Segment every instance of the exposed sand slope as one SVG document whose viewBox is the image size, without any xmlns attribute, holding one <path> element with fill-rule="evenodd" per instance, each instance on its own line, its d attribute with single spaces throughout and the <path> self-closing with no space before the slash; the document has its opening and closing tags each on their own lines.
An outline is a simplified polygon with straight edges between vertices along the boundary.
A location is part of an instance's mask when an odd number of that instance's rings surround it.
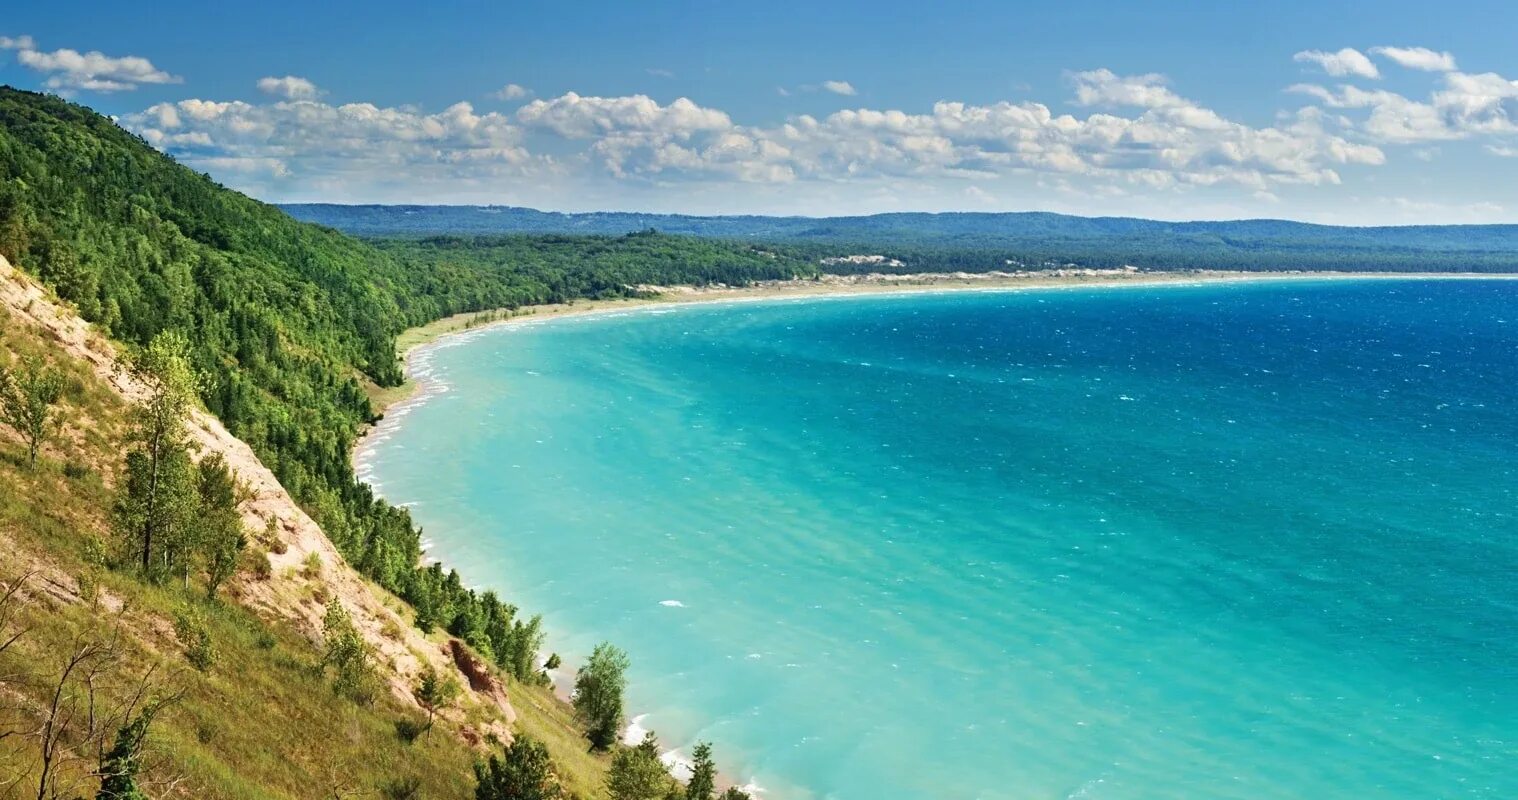
<svg viewBox="0 0 1518 800">
<path fill-rule="evenodd" d="M 454 671 L 463 687 L 471 686 L 469 677 L 458 672 L 448 647 L 428 640 L 402 615 L 386 604 L 388 595 L 362 578 L 345 560 L 315 522 L 295 502 L 246 444 L 229 433 L 217 419 L 199 408 L 192 413 L 190 432 L 198 457 L 218 451 L 254 497 L 244 506 L 244 520 L 251 533 L 263 531 L 271 518 L 284 553 L 269 552 L 273 575 L 265 581 L 241 574 L 229 588 L 229 593 L 268 618 L 285 620 L 319 643 L 324 606 L 319 597 L 337 597 L 350 613 L 357 628 L 375 650 L 380 673 L 397 699 L 415 704 L 412 690 L 425 663 L 442 672 Z M 59 304 L 46 289 L 0 257 L 0 307 L 9 309 L 14 321 L 41 327 L 65 351 L 87 363 L 96 374 L 128 400 L 142 399 L 146 389 L 119 365 L 117 348 L 75 313 Z M 499 685 L 489 691 L 472 693 L 473 704 L 487 707 L 497 719 L 483 725 L 484 730 L 465 732 L 465 737 L 480 742 L 487 731 L 504 741 L 510 739 L 508 726 L 516 716 Z M 322 560 L 321 574 L 306 578 L 301 568 L 312 552 Z"/>
</svg>

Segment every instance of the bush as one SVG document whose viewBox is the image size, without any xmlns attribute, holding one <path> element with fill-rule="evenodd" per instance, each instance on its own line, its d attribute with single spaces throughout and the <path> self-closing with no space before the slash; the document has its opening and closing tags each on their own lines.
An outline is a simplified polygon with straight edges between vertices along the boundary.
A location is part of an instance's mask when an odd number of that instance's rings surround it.
<svg viewBox="0 0 1518 800">
<path fill-rule="evenodd" d="M 389 780 L 380 787 L 380 794 L 387 800 L 418 800 L 421 796 L 421 781 L 415 777 L 407 777 Z"/>
<path fill-rule="evenodd" d="M 86 465 L 78 461 L 70 460 L 63 465 L 63 472 L 66 477 L 73 480 L 82 480 L 90 476 L 93 471 Z"/>
<path fill-rule="evenodd" d="M 398 738 L 407 743 L 412 743 L 428 729 L 428 723 L 406 718 L 395 721 L 395 728 Z"/>
<path fill-rule="evenodd" d="M 271 578 L 273 570 L 271 561 L 267 553 L 260 551 L 254 551 L 249 555 L 250 563 L 250 570 L 254 578 L 261 581 L 266 581 Z"/>
<path fill-rule="evenodd" d="M 200 613 L 192 607 L 185 606 L 175 615 L 174 628 L 177 637 L 184 648 L 187 659 L 198 671 L 208 671 L 215 661 L 215 655 L 210 634 Z"/>
</svg>

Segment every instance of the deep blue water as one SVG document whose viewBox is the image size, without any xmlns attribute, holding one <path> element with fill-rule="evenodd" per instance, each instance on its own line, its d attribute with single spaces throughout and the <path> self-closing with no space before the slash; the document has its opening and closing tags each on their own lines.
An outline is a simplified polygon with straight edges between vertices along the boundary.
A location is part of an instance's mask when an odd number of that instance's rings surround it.
<svg viewBox="0 0 1518 800">
<path fill-rule="evenodd" d="M 634 661 L 630 707 L 673 750 L 709 738 L 736 777 L 766 786 L 770 798 L 1517 798 L 1518 786 L 1518 281 L 1302 281 L 1200 286 L 908 295 L 678 307 L 490 329 L 446 342 L 417 361 L 439 391 L 390 418 L 362 460 L 385 496 L 409 504 L 446 564 L 547 619 L 552 646 L 574 662 L 604 637 L 628 649 Z"/>
</svg>

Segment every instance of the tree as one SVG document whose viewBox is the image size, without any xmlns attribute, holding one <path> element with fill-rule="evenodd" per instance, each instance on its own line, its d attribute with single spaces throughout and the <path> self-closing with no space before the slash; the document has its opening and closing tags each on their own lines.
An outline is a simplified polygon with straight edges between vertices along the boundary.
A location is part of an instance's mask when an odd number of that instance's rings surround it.
<svg viewBox="0 0 1518 800">
<path fill-rule="evenodd" d="M 338 600 L 334 598 L 328 604 L 323 621 L 325 649 L 322 668 L 332 667 L 334 672 L 333 686 L 335 691 L 360 703 L 367 703 L 372 700 L 374 676 L 369 647 L 355 628 L 350 617 Z"/>
<path fill-rule="evenodd" d="M 625 652 L 606 642 L 596 646 L 589 660 L 577 673 L 575 685 L 574 708 L 587 728 L 587 734 L 594 748 L 604 750 L 615 744 L 623 723 L 623 694 L 626 683 L 625 672 L 631 664 Z"/>
<path fill-rule="evenodd" d="M 113 746 L 100 764 L 101 786 L 95 800 L 148 800 L 148 796 L 137 786 L 137 776 L 141 768 L 142 750 L 155 712 L 149 711 L 119 729 Z"/>
<path fill-rule="evenodd" d="M 660 760 L 657 738 L 650 731 L 637 746 L 619 749 L 613 758 L 607 781 L 608 792 L 613 800 L 663 800 L 674 782 Z"/>
<path fill-rule="evenodd" d="M 477 781 L 475 800 L 560 800 L 564 794 L 546 747 L 533 737 L 518 733 L 500 758 L 492 754 L 486 762 L 476 764 L 474 769 Z"/>
<path fill-rule="evenodd" d="M 751 795 L 737 787 L 730 787 L 720 795 L 719 800 L 751 800 Z"/>
<path fill-rule="evenodd" d="M 117 504 L 117 524 L 129 551 L 139 560 L 143 573 L 151 577 L 166 574 L 174 568 L 173 558 L 185 555 L 177 544 L 186 537 L 196 501 L 192 467 L 186 449 L 185 425 L 201 381 L 188 363 L 189 341 L 179 332 L 166 332 L 156 337 L 131 365 L 133 373 L 146 389 L 147 398 L 135 409 L 133 438 L 137 446 L 128 453 L 124 490 Z"/>
<path fill-rule="evenodd" d="M 198 530 L 196 545 L 203 557 L 207 584 L 206 589 L 208 599 L 214 599 L 221 584 L 236 571 L 237 563 L 248 543 L 241 517 L 240 507 L 248 496 L 248 490 L 235 479 L 221 453 L 212 453 L 201 460 L 197 468 L 198 511 L 195 518 Z"/>
<path fill-rule="evenodd" d="M 429 664 L 423 672 L 419 683 L 414 693 L 417 700 L 428 712 L 426 727 L 429 736 L 434 723 L 435 716 L 438 711 L 452 704 L 460 692 L 460 684 L 450 675 L 440 675 L 434 667 Z"/>
<path fill-rule="evenodd" d="M 62 397 L 64 380 L 58 371 L 43 364 L 40 359 L 30 356 L 23 359 L 21 369 L 0 369 L 0 418 L 19 432 L 28 445 L 29 465 L 34 466 L 40 446 L 57 427 L 59 422 L 56 406 Z"/>
<path fill-rule="evenodd" d="M 711 800 L 714 792 L 715 768 L 711 745 L 701 741 L 694 749 L 691 775 L 686 785 L 685 800 Z"/>
</svg>

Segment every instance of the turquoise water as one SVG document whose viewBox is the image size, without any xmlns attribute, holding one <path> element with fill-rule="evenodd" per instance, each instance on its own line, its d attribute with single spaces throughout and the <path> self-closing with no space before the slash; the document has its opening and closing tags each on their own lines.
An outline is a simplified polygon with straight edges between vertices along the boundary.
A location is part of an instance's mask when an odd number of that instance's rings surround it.
<svg viewBox="0 0 1518 800">
<path fill-rule="evenodd" d="M 545 614 L 553 648 L 576 660 L 604 637 L 629 650 L 634 662 L 629 708 L 673 750 L 707 738 L 736 779 L 756 781 L 773 798 L 1518 798 L 1518 281 L 1368 280 L 890 296 L 679 307 L 479 331 L 430 350 L 417 362 L 435 392 L 391 417 L 363 458 L 365 472 L 392 501 L 410 503 L 438 555 L 471 582 Z"/>
</svg>

